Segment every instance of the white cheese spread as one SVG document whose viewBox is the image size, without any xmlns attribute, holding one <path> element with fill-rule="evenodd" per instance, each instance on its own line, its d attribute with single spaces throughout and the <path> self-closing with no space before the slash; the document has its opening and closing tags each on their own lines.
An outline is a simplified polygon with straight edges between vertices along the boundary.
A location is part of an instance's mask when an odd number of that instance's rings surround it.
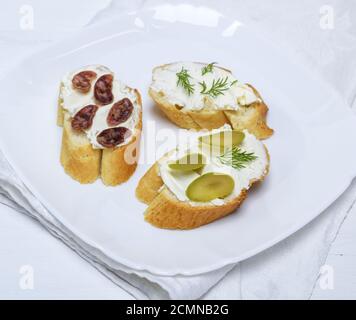
<svg viewBox="0 0 356 320">
<path fill-rule="evenodd" d="M 238 81 L 228 70 L 218 67 L 214 65 L 211 71 L 203 74 L 202 70 L 207 64 L 188 62 L 179 62 L 158 67 L 153 70 L 152 83 L 150 87 L 153 91 L 165 93 L 164 94 L 169 103 L 191 110 L 200 110 L 204 108 L 227 110 L 236 110 L 240 107 L 249 105 L 260 100 L 255 94 L 251 87 Z M 211 88 L 213 81 L 220 79 L 226 80 L 225 90 L 220 94 L 215 97 L 210 95 L 201 93 L 203 88 L 201 83 L 205 82 L 207 89 Z M 189 81 L 193 87 L 194 92 L 190 94 L 180 85 L 177 85 L 177 74 L 182 70 L 187 70 L 189 77 Z"/>
</svg>

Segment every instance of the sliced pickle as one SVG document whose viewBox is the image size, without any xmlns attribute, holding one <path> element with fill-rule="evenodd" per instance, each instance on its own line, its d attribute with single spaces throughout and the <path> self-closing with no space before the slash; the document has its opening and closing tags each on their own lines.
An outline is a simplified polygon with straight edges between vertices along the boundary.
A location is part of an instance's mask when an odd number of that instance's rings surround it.
<svg viewBox="0 0 356 320">
<path fill-rule="evenodd" d="M 187 171 L 191 171 L 196 170 L 201 168 L 205 165 L 206 161 L 204 156 L 202 154 L 198 153 L 189 153 L 187 154 L 181 158 L 168 164 L 169 168 L 174 169 L 172 170 Z"/>
<path fill-rule="evenodd" d="M 234 188 L 235 183 L 233 178 L 227 174 L 210 172 L 204 174 L 192 181 L 186 190 L 186 195 L 191 201 L 200 202 L 207 202 L 217 198 L 224 198 L 231 194 Z"/>
<path fill-rule="evenodd" d="M 208 135 L 199 137 L 199 142 L 206 145 L 212 146 L 213 148 L 217 148 L 221 151 L 222 151 L 228 148 L 232 148 L 234 146 L 240 145 L 243 141 L 245 137 L 245 135 L 242 131 L 234 130 L 225 130 L 227 131 L 222 131 Z"/>
</svg>

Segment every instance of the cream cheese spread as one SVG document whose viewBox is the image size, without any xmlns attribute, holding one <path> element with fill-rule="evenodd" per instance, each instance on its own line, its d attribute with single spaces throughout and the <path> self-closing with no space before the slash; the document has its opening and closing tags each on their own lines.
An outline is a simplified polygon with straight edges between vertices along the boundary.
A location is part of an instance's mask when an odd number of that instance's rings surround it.
<svg viewBox="0 0 356 320">
<path fill-rule="evenodd" d="M 103 130 L 114 127 L 126 127 L 131 131 L 132 135 L 116 147 L 127 144 L 131 141 L 136 129 L 135 128 L 139 119 L 140 109 L 139 101 L 137 101 L 137 96 L 134 90 L 128 87 L 114 77 L 112 87 L 112 91 L 114 98 L 112 103 L 99 107 L 96 113 L 91 126 L 88 130 L 84 130 L 87 136 L 94 149 L 105 149 L 102 145 L 97 142 L 97 137 Z M 60 97 L 62 101 L 62 106 L 70 115 L 72 117 L 80 110 L 84 107 L 92 104 L 97 105 L 94 95 L 94 86 L 97 79 L 106 74 L 114 75 L 112 71 L 106 67 L 101 65 L 91 65 L 67 74 L 62 80 L 62 87 L 60 91 Z M 129 98 L 134 107 L 132 114 L 125 122 L 115 126 L 109 126 L 106 120 L 110 110 L 114 104 L 124 98 Z M 72 81 L 73 77 L 81 71 L 93 71 L 97 74 L 96 78 L 92 80 L 90 91 L 86 93 L 83 93 L 73 88 Z"/>
<path fill-rule="evenodd" d="M 150 87 L 153 91 L 165 93 L 164 94 L 169 103 L 191 110 L 200 110 L 204 108 L 227 110 L 236 110 L 240 107 L 249 105 L 260 100 L 255 94 L 251 87 L 238 81 L 228 70 L 218 67 L 214 65 L 211 72 L 203 74 L 202 70 L 207 64 L 188 62 L 177 62 L 158 67 L 153 70 L 152 83 Z M 214 80 L 224 79 L 227 78 L 226 90 L 221 94 L 215 97 L 201 93 L 203 87 L 200 83 L 205 82 L 207 88 L 210 88 Z M 190 82 L 193 86 L 194 92 L 189 95 L 182 86 L 177 85 L 177 74 L 183 69 L 187 70 Z"/>
</svg>

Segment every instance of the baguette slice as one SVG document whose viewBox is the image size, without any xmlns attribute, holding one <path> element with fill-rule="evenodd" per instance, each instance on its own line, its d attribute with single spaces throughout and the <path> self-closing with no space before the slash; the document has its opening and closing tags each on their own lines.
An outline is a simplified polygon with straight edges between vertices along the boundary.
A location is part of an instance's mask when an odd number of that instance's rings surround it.
<svg viewBox="0 0 356 320">
<path fill-rule="evenodd" d="M 140 94 L 136 89 L 134 91 L 136 95 L 139 108 L 139 120 L 135 127 L 135 131 L 129 143 L 125 145 L 114 148 L 94 149 L 91 144 L 85 133 L 79 133 L 72 129 L 70 115 L 64 108 L 62 99 L 60 97 L 58 102 L 57 125 L 63 127 L 62 143 L 60 161 L 66 173 L 79 182 L 83 184 L 95 182 L 100 176 L 104 185 L 115 186 L 128 180 L 134 172 L 137 166 L 139 152 L 138 154 L 142 124 L 142 102 Z M 61 84 L 60 90 L 63 89 Z"/>
<path fill-rule="evenodd" d="M 100 175 L 100 170 L 102 151 L 99 149 L 93 149 L 91 144 L 84 133 L 78 133 L 72 129 L 71 122 L 71 118 L 68 112 L 64 111 L 63 118 L 63 127 L 62 142 L 60 158 L 61 163 L 66 173 L 79 182 L 83 184 L 94 182 Z"/>
<path fill-rule="evenodd" d="M 162 91 L 157 91 L 151 87 L 149 89 L 149 94 L 159 108 L 170 121 L 182 128 L 199 130 L 202 129 L 206 129 L 210 130 L 222 127 L 225 124 L 229 124 L 234 129 L 240 130 L 247 129 L 259 139 L 265 139 L 269 137 L 273 134 L 273 130 L 266 124 L 266 117 L 268 112 L 268 108 L 258 91 L 253 86 L 248 84 L 255 94 L 261 101 L 252 103 L 248 106 L 242 106 L 237 110 L 220 110 L 212 109 L 207 106 L 200 110 L 190 110 L 181 106 L 171 103 L 167 97 L 166 93 Z M 156 69 L 167 67 L 169 64 L 156 67 L 153 71 L 154 73 Z M 219 68 L 231 74 L 229 70 L 215 66 L 214 68 Z"/>
<path fill-rule="evenodd" d="M 114 148 L 107 148 L 103 149 L 102 153 L 101 170 L 101 179 L 105 185 L 114 186 L 122 183 L 128 180 L 136 170 L 138 160 L 139 156 L 139 151 L 140 139 L 142 127 L 142 113 L 141 108 L 139 115 L 139 120 L 136 125 L 135 129 L 135 133 L 132 138 L 131 142 L 125 145 Z M 137 97 L 138 105 L 142 106 L 141 96 L 137 90 L 135 92 Z"/>
<path fill-rule="evenodd" d="M 217 206 L 209 205 L 194 206 L 186 202 L 179 201 L 175 195 L 167 188 L 160 176 L 159 162 L 166 160 L 170 154 L 169 152 L 155 163 L 151 167 L 140 180 L 136 189 L 136 197 L 142 202 L 148 205 L 144 217 L 147 222 L 159 228 L 170 229 L 193 229 L 212 222 L 234 212 L 243 202 L 247 196 L 249 188 L 261 181 L 268 175 L 270 159 L 267 148 L 264 146 L 268 161 L 263 174 L 259 178 L 250 180 L 248 189 L 243 189 L 241 191 L 239 195 L 222 205 Z"/>
</svg>

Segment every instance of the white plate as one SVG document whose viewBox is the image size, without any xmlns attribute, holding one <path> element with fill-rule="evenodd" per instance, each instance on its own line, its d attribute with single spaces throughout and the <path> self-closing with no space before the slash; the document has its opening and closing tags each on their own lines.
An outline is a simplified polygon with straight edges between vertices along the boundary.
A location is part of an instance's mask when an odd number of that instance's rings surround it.
<svg viewBox="0 0 356 320">
<path fill-rule="evenodd" d="M 343 101 L 325 84 L 288 58 L 261 36 L 235 20 L 203 7 L 164 5 L 153 10 L 127 15 L 106 24 L 90 28 L 31 57 L 1 80 L 0 130 L 2 146 L 8 158 L 28 186 L 55 215 L 60 221 L 84 240 L 110 257 L 133 268 L 166 275 L 183 274 L 190 275 L 205 272 L 249 257 L 285 238 L 312 220 L 345 190 L 356 173 L 356 120 Z M 145 206 L 136 200 L 134 191 L 139 179 L 150 165 L 142 163 L 129 182 L 114 188 L 104 187 L 100 181 L 90 185 L 80 185 L 65 174 L 59 163 L 61 129 L 56 126 L 56 103 L 60 78 L 68 71 L 87 64 L 97 63 L 109 66 L 125 82 L 143 92 L 144 110 L 144 129 L 149 122 L 155 121 L 157 128 L 175 128 L 154 107 L 147 94 L 152 68 L 157 65 L 177 60 L 217 61 L 224 66 L 230 67 L 240 80 L 252 83 L 259 89 L 270 108 L 269 123 L 275 130 L 275 135 L 266 142 L 271 153 L 271 173 L 263 184 L 253 190 L 239 212 L 206 226 L 190 231 L 178 231 L 160 230 L 144 222 L 143 217 Z M 155 151 L 147 147 L 151 138 L 145 132 L 143 157 Z"/>
</svg>

